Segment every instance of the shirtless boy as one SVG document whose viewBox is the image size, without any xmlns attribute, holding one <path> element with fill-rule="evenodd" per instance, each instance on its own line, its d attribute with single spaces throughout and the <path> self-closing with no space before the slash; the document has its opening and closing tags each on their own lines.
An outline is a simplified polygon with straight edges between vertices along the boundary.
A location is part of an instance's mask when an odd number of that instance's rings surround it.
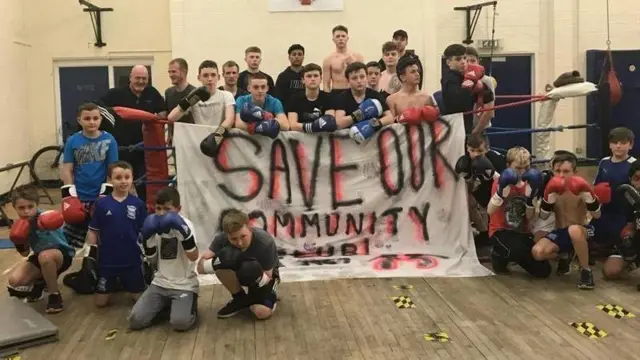
<svg viewBox="0 0 640 360">
<path fill-rule="evenodd" d="M 325 75 L 323 83 L 323 87 L 324 91 L 329 92 L 333 95 L 349 88 L 349 82 L 345 75 L 346 66 L 354 62 L 365 62 L 362 55 L 349 50 L 347 46 L 349 38 L 348 33 L 348 29 L 342 25 L 338 25 L 332 29 L 333 41 L 336 47 L 335 51 L 329 54 L 323 61 L 323 72 Z"/>
<path fill-rule="evenodd" d="M 383 44 L 382 49 L 383 60 L 385 64 L 386 70 L 382 71 L 381 75 L 378 82 L 378 90 L 382 92 L 383 91 L 389 94 L 393 94 L 399 91 L 402 86 L 401 82 L 400 82 L 396 73 L 396 69 L 398 62 L 398 45 L 391 41 L 390 41 Z"/>
<path fill-rule="evenodd" d="M 387 98 L 387 104 L 397 122 L 401 120 L 401 114 L 406 110 L 410 108 L 421 108 L 425 106 L 435 106 L 430 95 L 426 92 L 422 92 L 418 89 L 420 83 L 419 60 L 415 58 L 405 57 L 397 65 L 397 75 L 401 85 L 401 89 Z"/>
<path fill-rule="evenodd" d="M 549 181 L 544 190 L 544 195 L 540 205 L 540 217 L 545 220 L 551 213 L 555 213 L 557 228 L 536 242 L 531 251 L 534 258 L 539 261 L 552 259 L 560 257 L 558 264 L 557 275 L 565 275 L 569 273 L 573 254 L 576 254 L 581 268 L 578 289 L 593 289 L 595 285 L 592 271 L 589 265 L 589 257 L 588 240 L 593 234 L 593 226 L 587 224 L 587 211 L 594 218 L 600 218 L 600 198 L 606 199 L 606 191 L 603 187 L 597 186 L 593 188 L 586 180 L 576 174 L 577 159 L 572 153 L 564 153 L 552 158 L 552 168 L 555 176 Z"/>
</svg>

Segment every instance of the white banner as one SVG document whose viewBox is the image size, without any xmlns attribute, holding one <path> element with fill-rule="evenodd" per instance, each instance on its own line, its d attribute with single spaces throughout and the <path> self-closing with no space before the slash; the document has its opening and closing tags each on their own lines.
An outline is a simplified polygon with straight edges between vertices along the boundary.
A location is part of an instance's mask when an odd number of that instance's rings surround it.
<svg viewBox="0 0 640 360">
<path fill-rule="evenodd" d="M 413 126 L 395 125 L 383 128 L 367 143 L 358 145 L 342 134 L 307 134 L 287 131 L 274 140 L 259 135 L 251 136 L 238 130 L 230 131 L 222 144 L 218 155 L 214 160 L 205 156 L 199 150 L 200 141 L 216 128 L 205 126 L 176 123 L 174 139 L 177 158 L 178 187 L 181 194 L 183 214 L 194 223 L 200 250 L 206 249 L 220 225 L 220 219 L 226 210 L 236 208 L 249 213 L 255 226 L 262 227 L 274 235 L 281 254 L 281 273 L 283 281 L 302 281 L 320 279 L 367 277 L 483 276 L 492 274 L 477 261 L 468 215 L 465 183 L 452 171 L 456 161 L 464 152 L 464 137 L 462 115 L 450 115 L 433 125 Z M 213 281 L 205 276 L 200 281 Z"/>
</svg>

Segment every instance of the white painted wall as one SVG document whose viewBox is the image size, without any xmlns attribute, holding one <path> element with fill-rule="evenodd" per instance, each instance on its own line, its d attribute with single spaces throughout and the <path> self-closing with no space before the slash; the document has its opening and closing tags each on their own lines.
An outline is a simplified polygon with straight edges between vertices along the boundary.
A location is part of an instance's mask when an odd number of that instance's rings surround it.
<svg viewBox="0 0 640 360">
<path fill-rule="evenodd" d="M 475 3 L 468 0 L 404 0 L 391 3 L 385 0 L 345 0 L 343 12 L 268 13 L 268 1 L 248 0 L 221 1 L 209 0 L 170 0 L 171 32 L 174 56 L 185 57 L 194 67 L 206 58 L 220 63 L 232 59 L 243 65 L 244 48 L 255 44 L 263 49 L 263 70 L 275 77 L 288 65 L 286 50 L 293 43 L 302 43 L 307 50 L 306 61 L 320 63 L 323 57 L 332 50 L 331 28 L 339 23 L 347 26 L 350 31 L 352 49 L 362 53 L 367 60 L 379 60 L 381 44 L 388 40 L 394 30 L 402 28 L 409 32 L 409 47 L 414 49 L 424 62 L 426 74 L 425 85 L 427 90 L 433 92 L 439 88 L 441 54 L 447 45 L 463 40 L 465 32 L 465 13 L 452 8 Z M 604 49 L 606 37 L 606 2 L 598 0 L 503 0 L 498 3 L 496 23 L 496 38 L 503 40 L 504 47 L 495 54 L 534 54 L 534 92 L 539 93 L 561 73 L 575 69 L 585 73 L 585 51 L 589 49 Z M 613 49 L 640 49 L 640 2 L 631 0 L 611 0 L 611 39 Z M 585 99 L 562 101 L 556 112 L 556 125 L 583 124 L 586 120 Z M 576 149 L 585 147 L 585 134 L 583 130 L 553 134 L 556 148 Z M 482 12 L 474 35 L 475 39 L 489 39 L 491 35 L 492 7 L 485 7 Z M 196 81 L 194 71 L 192 81 Z"/>
</svg>

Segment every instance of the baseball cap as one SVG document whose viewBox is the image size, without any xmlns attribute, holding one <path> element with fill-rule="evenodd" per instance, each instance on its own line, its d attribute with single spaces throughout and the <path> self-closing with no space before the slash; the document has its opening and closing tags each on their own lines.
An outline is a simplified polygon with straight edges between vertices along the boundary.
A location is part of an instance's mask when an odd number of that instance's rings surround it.
<svg viewBox="0 0 640 360">
<path fill-rule="evenodd" d="M 399 37 L 406 38 L 404 39 L 408 39 L 408 35 L 406 31 L 401 29 L 394 31 L 392 38 L 395 39 Z"/>
</svg>

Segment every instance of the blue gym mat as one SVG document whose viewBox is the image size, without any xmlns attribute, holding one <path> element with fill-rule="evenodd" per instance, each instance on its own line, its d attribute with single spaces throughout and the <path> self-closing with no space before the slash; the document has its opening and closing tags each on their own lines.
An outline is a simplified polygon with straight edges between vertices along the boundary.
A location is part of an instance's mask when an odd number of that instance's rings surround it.
<svg viewBox="0 0 640 360">
<path fill-rule="evenodd" d="M 15 248 L 14 244 L 8 239 L 0 239 L 0 249 L 11 249 Z"/>
</svg>

